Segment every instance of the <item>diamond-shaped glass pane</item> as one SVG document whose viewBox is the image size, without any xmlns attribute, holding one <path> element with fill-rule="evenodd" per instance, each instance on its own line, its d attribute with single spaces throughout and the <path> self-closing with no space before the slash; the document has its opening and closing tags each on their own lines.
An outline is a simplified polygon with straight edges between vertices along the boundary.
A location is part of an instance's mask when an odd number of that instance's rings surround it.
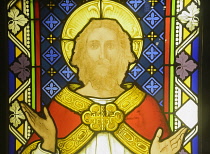
<svg viewBox="0 0 210 154">
<path fill-rule="evenodd" d="M 126 2 L 131 9 L 136 12 L 138 11 L 145 2 L 145 0 L 129 0 Z"/>
<path fill-rule="evenodd" d="M 156 79 L 152 77 L 142 86 L 144 89 L 145 90 L 150 94 L 153 96 L 162 88 L 161 84 L 159 84 L 157 80 L 154 80 Z"/>
<path fill-rule="evenodd" d="M 45 93 L 51 98 L 53 98 L 61 89 L 57 83 L 52 79 L 47 83 L 46 84 L 43 88 L 42 88 Z"/>
<path fill-rule="evenodd" d="M 59 7 L 67 14 L 68 14 L 76 7 L 76 3 L 72 0 L 63 0 L 59 3 Z"/>
<path fill-rule="evenodd" d="M 54 29 L 55 31 L 55 27 L 56 29 L 60 24 L 61 23 L 59 19 L 52 13 L 51 13 L 43 20 L 42 24 L 43 23 L 48 30 L 52 32 Z"/>
<path fill-rule="evenodd" d="M 138 79 L 140 75 L 144 72 L 145 72 L 145 69 L 139 64 L 138 64 L 129 72 L 131 73 L 127 73 L 135 80 Z"/>
<path fill-rule="evenodd" d="M 74 74 L 69 67 L 65 65 L 59 72 L 59 73 L 66 81 L 70 81 L 75 75 Z"/>
<path fill-rule="evenodd" d="M 61 57 L 60 53 L 53 47 L 51 46 L 43 55 L 44 58 L 52 65 Z"/>
<path fill-rule="evenodd" d="M 183 123 L 191 129 L 198 123 L 198 107 L 196 103 L 191 100 L 187 101 L 176 113 L 176 114 Z"/>
<path fill-rule="evenodd" d="M 152 63 L 157 60 L 157 58 L 161 56 L 162 52 L 153 44 L 152 44 L 144 50 L 143 55 Z"/>
<path fill-rule="evenodd" d="M 158 24 L 159 23 L 161 22 L 163 18 L 153 9 L 143 18 L 143 19 L 148 26 L 153 29 L 154 29 L 154 26 L 155 28 Z"/>
</svg>

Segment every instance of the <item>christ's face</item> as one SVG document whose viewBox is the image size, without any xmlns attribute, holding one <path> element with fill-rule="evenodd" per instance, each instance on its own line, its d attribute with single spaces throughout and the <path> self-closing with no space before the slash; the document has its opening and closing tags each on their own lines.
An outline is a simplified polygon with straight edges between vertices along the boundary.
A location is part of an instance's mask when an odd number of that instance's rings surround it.
<svg viewBox="0 0 210 154">
<path fill-rule="evenodd" d="M 116 31 L 112 29 L 114 29 L 112 25 L 110 25 L 111 28 L 101 26 L 98 28 L 94 28 L 86 27 L 92 30 L 89 30 L 87 35 L 85 36 L 83 32 L 81 36 L 84 35 L 86 39 L 82 40 L 82 38 L 78 38 L 78 43 L 76 47 L 76 51 L 73 60 L 79 63 L 75 63 L 79 69 L 79 77 L 82 82 L 86 85 L 90 82 L 94 89 L 100 90 L 105 89 L 109 90 L 111 89 L 113 90 L 121 84 L 128 66 L 129 62 L 129 56 L 128 58 L 129 53 L 126 54 L 125 52 L 130 52 L 128 48 L 122 48 L 122 46 L 128 47 L 122 43 L 121 45 L 122 39 L 128 39 L 123 42 L 129 43 L 128 37 L 124 35 L 124 32 L 119 31 L 120 27 L 116 27 Z M 80 59 L 80 61 L 76 60 Z M 119 37 L 122 36 L 122 38 Z"/>
<path fill-rule="evenodd" d="M 102 27 L 100 28 L 96 28 L 88 35 L 87 40 L 87 46 L 86 50 L 87 56 L 85 69 L 88 70 L 86 74 L 88 77 L 89 82 L 90 82 L 94 89 L 98 89 L 98 90 L 106 88 L 107 89 L 114 89 L 112 88 L 121 81 L 124 75 L 124 72 L 119 73 L 118 69 L 122 66 L 120 66 L 119 55 L 119 45 L 116 33 L 112 30 L 108 28 Z"/>
<path fill-rule="evenodd" d="M 89 35 L 87 39 L 87 53 L 89 56 L 94 62 L 102 60 L 107 60 L 111 62 L 112 59 L 117 57 L 119 49 L 118 50 L 119 44 L 118 46 L 118 41 L 116 33 L 112 30 L 107 28 L 101 27 L 103 28 L 97 28 L 92 31 Z"/>
</svg>

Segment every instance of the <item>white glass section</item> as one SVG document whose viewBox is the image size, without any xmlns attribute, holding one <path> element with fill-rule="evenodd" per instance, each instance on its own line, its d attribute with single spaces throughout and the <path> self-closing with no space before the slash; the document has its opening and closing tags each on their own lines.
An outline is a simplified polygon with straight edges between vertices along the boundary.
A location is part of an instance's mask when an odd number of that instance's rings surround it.
<svg viewBox="0 0 210 154">
<path fill-rule="evenodd" d="M 183 123 L 191 129 L 197 124 L 198 120 L 198 107 L 196 103 L 195 103 L 191 100 L 187 101 L 176 113 L 176 114 Z"/>
</svg>

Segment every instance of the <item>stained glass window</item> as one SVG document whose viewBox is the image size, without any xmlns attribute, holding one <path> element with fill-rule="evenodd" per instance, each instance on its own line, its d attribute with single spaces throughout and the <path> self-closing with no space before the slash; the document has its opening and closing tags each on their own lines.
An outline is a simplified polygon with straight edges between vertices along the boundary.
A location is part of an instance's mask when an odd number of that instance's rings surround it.
<svg viewBox="0 0 210 154">
<path fill-rule="evenodd" d="M 26 104 L 40 116 L 45 118 L 43 111 L 44 106 L 48 106 L 57 127 L 63 127 L 70 132 L 63 135 L 58 132 L 58 145 L 56 146 L 60 153 L 75 153 L 83 151 L 94 140 L 94 136 L 98 137 L 101 132 L 111 132 L 119 144 L 131 153 L 148 153 L 158 129 L 162 124 L 158 128 L 154 127 L 153 133 L 147 136 L 146 134 L 151 131 L 141 132 L 140 128 L 145 127 L 145 129 L 152 125 L 152 118 L 149 123 L 141 119 L 143 113 L 139 101 L 135 107 L 134 102 L 142 95 L 142 100 L 151 99 L 157 104 L 169 129 L 164 138 L 169 138 L 183 128 L 188 128 L 185 134 L 181 147 L 178 152 L 182 154 L 195 154 L 199 152 L 198 133 L 199 127 L 198 123 L 199 97 L 200 61 L 201 55 L 200 46 L 200 0 L 96 0 L 12 0 L 7 3 L 8 19 L 8 54 L 9 102 L 9 153 L 26 153 L 37 149 L 37 143 L 40 139 L 33 135 L 36 131 L 32 128 L 27 119 L 26 114 L 24 114 L 20 103 Z M 115 129 L 103 128 L 105 124 L 100 124 L 100 130 L 96 129 L 83 118 L 96 107 L 91 104 L 100 96 L 95 98 L 85 97 L 85 99 L 76 100 L 75 106 L 72 106 L 73 98 L 62 92 L 68 87 L 75 89 L 80 85 L 85 85 L 80 78 L 80 70 L 71 64 L 72 58 L 75 54 L 77 39 L 95 18 L 96 21 L 104 21 L 108 19 L 114 19 L 124 32 L 128 35 L 132 52 L 136 58 L 135 62 L 129 66 L 121 85 L 129 87 L 127 91 L 115 97 L 115 102 L 107 95 L 101 98 L 109 98 L 110 108 L 120 115 L 116 118 L 119 122 Z M 59 121 L 64 121 L 61 117 L 56 119 L 53 112 L 61 113 L 60 112 L 69 112 L 70 121 L 80 121 L 79 124 L 73 124 L 72 128 L 68 128 L 68 117 L 64 118 L 67 126 L 64 125 L 58 126 Z M 134 87 L 135 85 L 139 91 L 136 96 L 132 93 L 128 94 L 130 86 Z M 60 99 L 66 100 L 67 105 L 62 103 L 57 103 L 65 107 L 65 109 L 61 109 L 54 103 Z M 98 107 L 106 113 L 111 112 L 108 105 Z M 101 123 L 107 123 L 108 116 L 100 115 Z M 149 105 L 145 111 L 149 113 L 152 109 Z M 72 136 L 78 132 L 87 134 L 81 134 L 76 137 Z M 96 115 L 90 114 L 96 122 Z M 151 112 L 151 118 L 157 113 Z M 104 73 L 99 69 L 98 74 Z M 142 122 L 142 126 L 138 125 L 138 122 Z M 107 38 L 105 33 L 102 38 Z M 120 122 L 120 116 L 124 117 Z M 115 60 L 119 57 L 115 55 Z M 53 105 L 56 109 L 51 109 Z M 131 121 L 134 119 L 139 119 L 136 121 Z M 69 140 L 65 143 L 63 140 Z M 87 101 L 87 105 L 83 103 Z M 129 142 L 124 141 L 129 139 Z M 87 136 L 89 132 L 90 137 Z"/>
</svg>

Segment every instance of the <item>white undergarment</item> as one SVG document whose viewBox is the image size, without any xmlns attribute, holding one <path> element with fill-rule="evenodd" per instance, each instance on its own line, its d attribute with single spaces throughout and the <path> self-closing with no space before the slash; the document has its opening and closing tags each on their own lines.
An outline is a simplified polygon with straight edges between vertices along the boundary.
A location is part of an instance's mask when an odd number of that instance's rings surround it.
<svg viewBox="0 0 210 154">
<path fill-rule="evenodd" d="M 80 154 L 131 154 L 131 152 L 126 148 L 114 137 L 112 133 L 106 132 L 100 132 L 89 142 L 87 146 L 82 149 L 83 150 L 78 153 Z M 106 104 L 114 101 L 115 99 L 116 98 L 103 99 L 89 98 L 96 103 L 102 104 Z"/>
</svg>

